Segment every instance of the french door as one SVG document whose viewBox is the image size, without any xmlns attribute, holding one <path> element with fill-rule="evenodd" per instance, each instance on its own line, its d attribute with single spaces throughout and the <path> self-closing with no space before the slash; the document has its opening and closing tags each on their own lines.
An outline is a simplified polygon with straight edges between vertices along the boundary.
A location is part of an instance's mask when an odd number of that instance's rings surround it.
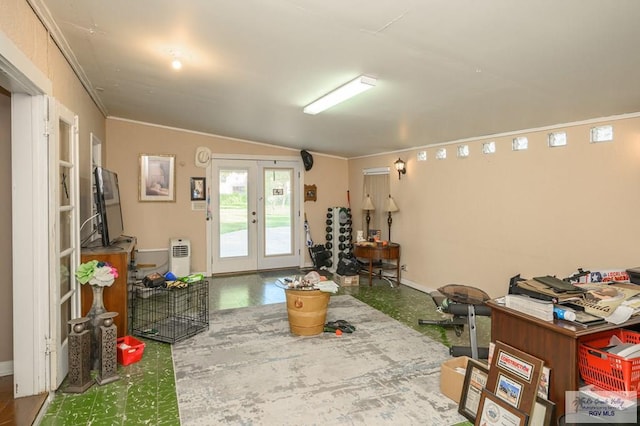
<svg viewBox="0 0 640 426">
<path fill-rule="evenodd" d="M 51 134 L 49 141 L 49 149 L 51 177 L 50 188 L 51 199 L 50 206 L 50 229 L 53 233 L 51 240 L 53 244 L 50 279 L 50 302 L 50 338 L 49 349 L 51 357 L 51 374 L 52 388 L 57 389 L 68 372 L 68 336 L 69 328 L 68 321 L 79 315 L 78 302 L 78 291 L 74 273 L 78 265 L 80 253 L 79 230 L 79 206 L 78 133 L 77 116 L 50 97 L 49 103 Z"/>
<path fill-rule="evenodd" d="M 298 267 L 300 263 L 300 168 L 299 161 L 288 160 L 219 159 L 213 158 L 211 168 L 211 227 L 213 248 L 211 270 L 213 274 L 290 267 Z"/>
</svg>

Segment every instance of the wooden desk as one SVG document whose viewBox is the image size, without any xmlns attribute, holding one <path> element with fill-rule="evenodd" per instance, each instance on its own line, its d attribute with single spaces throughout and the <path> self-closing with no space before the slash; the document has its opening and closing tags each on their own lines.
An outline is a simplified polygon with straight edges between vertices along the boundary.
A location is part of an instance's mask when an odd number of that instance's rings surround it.
<svg viewBox="0 0 640 426">
<path fill-rule="evenodd" d="M 498 304 L 489 300 L 486 304 L 492 308 L 491 333 L 491 341 L 501 341 L 534 356 L 544 360 L 545 365 L 551 368 L 551 373 L 549 389 L 549 399 L 556 403 L 556 417 L 551 424 L 556 424 L 557 418 L 565 413 L 565 391 L 577 391 L 581 383 L 578 367 L 578 345 L 581 339 L 605 331 L 624 328 L 640 324 L 640 316 L 633 317 L 628 321 L 620 325 L 606 324 L 584 328 L 575 327 L 565 322 L 558 320 L 551 322 L 544 321 Z"/>
<path fill-rule="evenodd" d="M 104 288 L 103 297 L 104 305 L 107 311 L 118 312 L 118 316 L 113 320 L 117 327 L 117 337 L 123 337 L 129 333 L 129 295 L 128 286 L 129 266 L 134 264 L 134 259 L 136 240 L 135 238 L 127 238 L 119 240 L 115 245 L 107 247 L 101 247 L 83 248 L 81 254 L 81 262 L 84 263 L 91 260 L 95 260 L 107 262 L 118 270 L 118 277 L 111 286 Z M 85 317 L 92 305 L 93 295 L 89 285 L 80 285 L 81 289 L 81 315 Z"/>
<path fill-rule="evenodd" d="M 400 245 L 396 243 L 390 243 L 386 246 L 378 245 L 364 245 L 354 244 L 354 255 L 359 258 L 368 259 L 369 286 L 372 286 L 373 266 L 373 262 L 376 261 L 381 260 L 382 264 L 379 268 L 376 265 L 376 269 L 396 269 L 396 279 L 397 285 L 400 285 Z M 384 260 L 391 260 L 396 262 L 390 265 L 385 263 Z"/>
</svg>

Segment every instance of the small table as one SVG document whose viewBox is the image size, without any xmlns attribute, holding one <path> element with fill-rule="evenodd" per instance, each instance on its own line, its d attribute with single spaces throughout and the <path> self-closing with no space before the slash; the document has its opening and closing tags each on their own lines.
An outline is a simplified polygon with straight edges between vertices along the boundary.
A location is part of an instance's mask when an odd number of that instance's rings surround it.
<svg viewBox="0 0 640 426">
<path fill-rule="evenodd" d="M 400 285 L 400 245 L 396 243 L 389 243 L 386 245 L 381 245 L 368 243 L 366 244 L 356 244 L 354 247 L 354 255 L 358 258 L 368 259 L 369 286 L 372 286 L 373 266 L 374 259 L 376 261 L 381 260 L 382 262 L 380 266 L 376 266 L 376 269 L 395 269 L 396 271 L 396 277 L 395 275 L 397 285 Z M 385 264 L 384 260 L 391 260 L 396 262 L 393 264 Z"/>
</svg>

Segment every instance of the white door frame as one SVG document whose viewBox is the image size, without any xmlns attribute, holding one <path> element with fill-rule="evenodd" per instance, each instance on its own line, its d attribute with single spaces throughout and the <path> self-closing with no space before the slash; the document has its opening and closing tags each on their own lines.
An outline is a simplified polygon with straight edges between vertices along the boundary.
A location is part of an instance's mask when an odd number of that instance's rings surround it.
<svg viewBox="0 0 640 426">
<path fill-rule="evenodd" d="M 45 95 L 53 93 L 51 81 L 23 54 L 4 33 L 0 31 L 0 81 L 11 93 L 12 204 L 13 302 L 13 357 L 14 397 L 30 396 L 48 391 L 50 387 L 46 337 L 50 333 L 49 312 L 49 244 L 48 213 L 48 190 L 49 177 L 47 143 L 45 124 Z"/>
<path fill-rule="evenodd" d="M 302 162 L 299 156 L 267 156 L 228 154 L 218 154 L 212 153 L 208 164 L 206 173 L 207 177 L 207 219 L 206 223 L 207 255 L 207 275 L 215 274 L 215 257 L 213 247 L 214 242 L 213 239 L 214 223 L 218 220 L 217 213 L 212 207 L 212 202 L 211 197 L 217 197 L 218 193 L 212 193 L 212 189 L 218 186 L 214 183 L 217 178 L 214 174 L 214 169 L 213 162 L 217 160 L 235 160 L 264 161 L 280 161 L 297 162 L 299 166 L 298 170 L 303 170 Z M 296 195 L 299 207 L 296 219 L 297 223 L 295 228 L 300 231 L 295 241 L 295 249 L 299 251 L 299 263 L 298 267 L 304 267 L 304 255 L 301 248 L 306 246 L 304 233 L 302 231 L 302 217 L 304 217 L 304 173 L 300 172 L 299 184 Z"/>
</svg>

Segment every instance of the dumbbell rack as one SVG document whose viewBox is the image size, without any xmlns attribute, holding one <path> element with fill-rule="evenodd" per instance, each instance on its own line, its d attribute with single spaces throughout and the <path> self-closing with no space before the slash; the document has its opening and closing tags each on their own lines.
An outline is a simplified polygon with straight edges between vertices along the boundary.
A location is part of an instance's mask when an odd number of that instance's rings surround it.
<svg viewBox="0 0 640 426">
<path fill-rule="evenodd" d="M 330 271 L 334 272 L 337 268 L 339 260 L 345 256 L 351 257 L 353 252 L 352 227 L 352 218 L 351 209 L 346 207 L 330 207 L 327 212 L 326 225 L 326 248 L 332 252 L 332 264 Z"/>
</svg>

